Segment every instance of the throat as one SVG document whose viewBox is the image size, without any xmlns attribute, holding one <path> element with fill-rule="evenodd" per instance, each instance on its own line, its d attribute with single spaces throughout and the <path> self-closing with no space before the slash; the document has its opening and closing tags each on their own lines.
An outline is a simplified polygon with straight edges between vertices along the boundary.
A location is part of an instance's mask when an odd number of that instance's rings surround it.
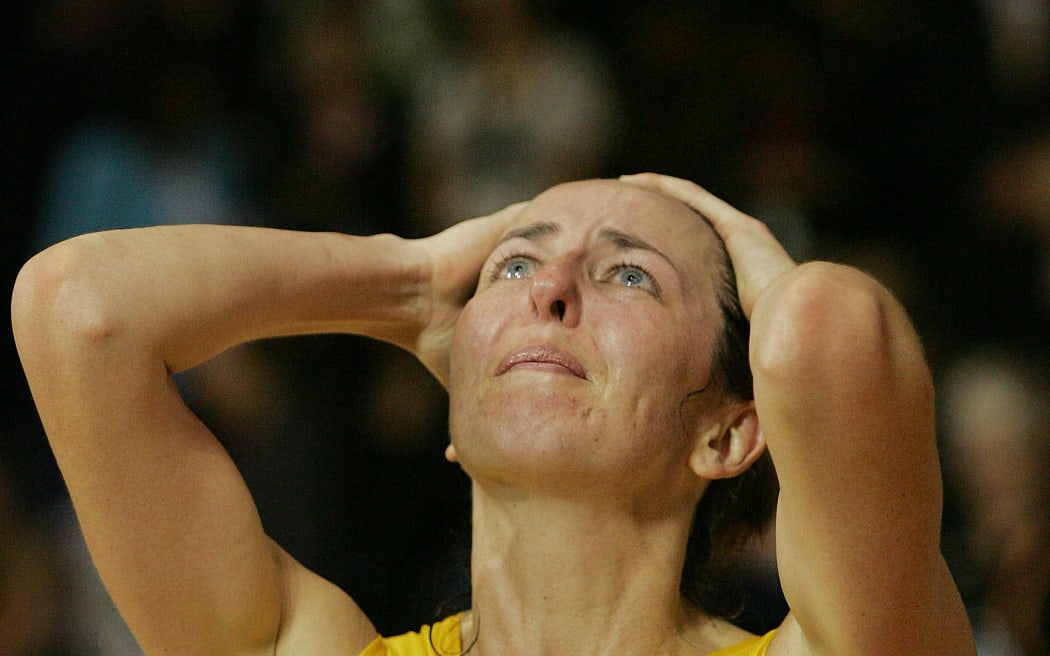
<svg viewBox="0 0 1050 656">
<path fill-rule="evenodd" d="M 478 634 L 474 654 L 572 654 L 609 653 L 628 654 L 697 653 L 703 626 L 711 621 L 683 601 L 679 589 L 690 518 L 689 507 L 678 514 L 644 516 L 613 503 L 591 504 L 535 496 L 511 499 L 490 495 L 475 485 L 472 556 L 471 560 L 474 612 L 463 626 L 464 650 Z"/>
</svg>

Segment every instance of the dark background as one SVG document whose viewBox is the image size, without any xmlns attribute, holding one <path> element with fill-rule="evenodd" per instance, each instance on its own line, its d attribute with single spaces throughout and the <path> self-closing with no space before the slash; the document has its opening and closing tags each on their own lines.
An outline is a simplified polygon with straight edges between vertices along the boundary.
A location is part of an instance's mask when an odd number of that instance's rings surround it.
<svg viewBox="0 0 1050 656">
<path fill-rule="evenodd" d="M 636 2 L 530 3 L 542 29 L 576 38 L 604 70 L 612 126 L 589 158 L 557 170 L 566 177 L 609 176 L 649 169 L 694 179 L 748 212 L 788 209 L 774 226 L 799 257 L 850 261 L 883 279 L 913 314 L 937 377 L 974 348 L 1004 349 L 1044 372 L 1048 343 L 1050 209 L 1047 4 L 1019 3 L 1031 10 L 1003 23 L 987 8 L 997 3 L 899 0 Z M 22 263 L 62 230 L 44 225 L 46 214 L 62 215 L 61 166 L 84 166 L 90 159 L 69 159 L 71 143 L 97 126 L 118 124 L 154 149 L 177 151 L 188 135 L 223 126 L 225 146 L 236 155 L 235 222 L 295 228 L 428 233 L 426 160 L 413 129 L 420 100 L 403 76 L 415 63 L 393 65 L 389 49 L 405 26 L 367 20 L 372 3 L 326 5 L 233 0 L 149 3 L 45 1 L 7 4 L 0 19 L 1 83 L 0 274 L 8 291 Z M 381 345 L 337 336 L 274 341 L 253 347 L 243 360 L 184 382 L 188 397 L 227 443 L 252 486 L 269 530 L 300 559 L 349 590 L 385 631 L 404 630 L 433 618 L 437 605 L 455 601 L 463 580 L 468 494 L 464 476 L 441 459 L 445 441 L 442 393 L 409 359 Z M 8 537 L 21 525 L 48 536 L 63 515 L 64 495 L 4 321 L 0 336 L 0 480 L 8 479 Z M 319 92 L 300 82 L 304 71 L 323 71 L 317 89 L 337 87 L 340 68 L 310 62 L 296 70 L 287 53 L 299 12 L 339 24 L 354 47 L 353 81 L 368 107 L 358 125 L 368 143 L 350 164 L 304 138 L 303 98 Z M 449 53 L 484 53 L 485 26 L 468 27 L 452 3 L 432 3 L 423 15 Z M 84 653 L 67 638 L 31 653 Z M 226 395 L 243 384 L 248 398 L 231 402 Z M 965 516 L 948 505 L 947 526 Z M 135 220 L 116 215 L 113 226 Z"/>
</svg>

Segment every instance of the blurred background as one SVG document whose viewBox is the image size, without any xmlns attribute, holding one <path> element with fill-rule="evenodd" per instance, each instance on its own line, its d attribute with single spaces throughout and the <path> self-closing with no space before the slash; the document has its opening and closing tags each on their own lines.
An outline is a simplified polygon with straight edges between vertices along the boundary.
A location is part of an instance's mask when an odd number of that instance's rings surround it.
<svg viewBox="0 0 1050 656">
<path fill-rule="evenodd" d="M 840 260 L 868 270 L 896 293 L 916 321 L 938 384 L 946 487 L 944 548 L 977 628 L 982 656 L 1050 654 L 1050 323 L 1050 3 L 1038 0 L 766 0 L 742 1 L 364 0 L 352 2 L 269 0 L 38 0 L 4 4 L 0 25 L 0 162 L 0 255 L 5 290 L 29 255 L 69 235 L 106 228 L 196 221 L 418 236 L 533 195 L 562 180 L 653 170 L 697 180 L 735 205 L 766 220 L 796 257 Z M 447 440 L 444 393 L 412 359 L 391 348 L 346 335 L 268 341 L 236 349 L 178 378 L 185 396 L 220 436 L 244 471 L 270 533 L 300 560 L 349 591 L 386 634 L 413 629 L 462 602 L 469 545 L 467 479 L 441 456 Z M 139 654 L 96 579 L 33 407 L 5 320 L 0 358 L 0 654 L 11 656 Z M 784 611 L 767 548 L 757 545 L 736 579 L 747 604 L 740 621 L 755 631 L 777 624 Z"/>
</svg>

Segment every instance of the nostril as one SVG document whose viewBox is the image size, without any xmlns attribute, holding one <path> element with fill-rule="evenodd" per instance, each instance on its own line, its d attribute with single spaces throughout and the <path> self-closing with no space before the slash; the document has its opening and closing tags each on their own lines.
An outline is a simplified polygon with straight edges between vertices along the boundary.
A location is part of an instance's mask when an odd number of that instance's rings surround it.
<svg viewBox="0 0 1050 656">
<path fill-rule="evenodd" d="M 565 302 L 561 300 L 558 300 L 553 302 L 551 306 L 551 310 L 552 314 L 557 316 L 559 320 L 563 320 L 565 313 Z"/>
</svg>

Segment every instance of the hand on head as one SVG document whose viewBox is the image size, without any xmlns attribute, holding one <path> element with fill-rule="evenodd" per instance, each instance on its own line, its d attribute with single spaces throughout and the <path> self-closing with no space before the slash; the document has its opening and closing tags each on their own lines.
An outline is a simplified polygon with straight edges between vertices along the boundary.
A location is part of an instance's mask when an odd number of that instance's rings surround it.
<svg viewBox="0 0 1050 656">
<path fill-rule="evenodd" d="M 796 264 L 764 223 L 736 209 L 693 182 L 665 175 L 650 173 L 620 176 L 621 181 L 658 190 L 683 202 L 698 212 L 708 220 L 725 243 L 735 272 L 741 304 L 749 319 L 756 301 L 770 285 L 784 274 L 795 268 Z"/>
<path fill-rule="evenodd" d="M 444 386 L 448 387 L 448 350 L 454 325 L 461 309 L 474 292 L 482 266 L 507 228 L 528 203 L 519 202 L 487 216 L 467 220 L 456 224 L 432 236 L 417 241 L 421 250 L 419 282 L 429 287 L 429 307 L 424 308 L 426 323 L 416 342 L 414 353 Z"/>
<path fill-rule="evenodd" d="M 520 202 L 509 206 L 490 215 L 461 222 L 435 235 L 418 241 L 422 251 L 419 277 L 422 285 L 429 285 L 429 307 L 423 309 L 426 324 L 416 342 L 414 352 L 443 385 L 448 385 L 448 348 L 453 327 L 461 309 L 474 291 L 480 269 L 502 235 L 528 203 Z M 773 282 L 797 266 L 764 223 L 738 210 L 691 181 L 653 173 L 620 176 L 620 181 L 655 190 L 681 201 L 706 218 L 725 243 L 733 265 L 742 307 L 748 319 L 757 300 Z"/>
</svg>

